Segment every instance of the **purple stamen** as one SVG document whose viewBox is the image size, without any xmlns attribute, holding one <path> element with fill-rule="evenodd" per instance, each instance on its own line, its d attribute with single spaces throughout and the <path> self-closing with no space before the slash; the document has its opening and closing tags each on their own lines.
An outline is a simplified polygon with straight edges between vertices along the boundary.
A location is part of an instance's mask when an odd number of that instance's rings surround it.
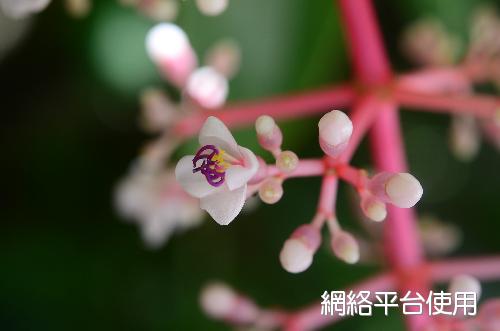
<svg viewBox="0 0 500 331">
<path fill-rule="evenodd" d="M 206 177 L 208 183 L 213 186 L 217 187 L 223 184 L 225 180 L 225 176 L 224 167 L 221 167 L 217 162 L 212 160 L 215 155 L 219 154 L 219 150 L 213 145 L 206 145 L 200 148 L 193 159 L 193 173 L 200 172 Z M 202 165 L 198 165 L 200 160 Z"/>
</svg>

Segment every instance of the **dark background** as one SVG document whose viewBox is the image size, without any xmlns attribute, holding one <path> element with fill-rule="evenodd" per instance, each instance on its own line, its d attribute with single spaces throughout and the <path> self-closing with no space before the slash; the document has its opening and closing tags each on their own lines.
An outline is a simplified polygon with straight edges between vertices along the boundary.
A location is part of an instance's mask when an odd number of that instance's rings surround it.
<svg viewBox="0 0 500 331">
<path fill-rule="evenodd" d="M 277 258 L 283 242 L 298 225 L 309 221 L 315 211 L 320 179 L 298 179 L 286 183 L 284 199 L 276 206 L 263 205 L 253 213 L 241 216 L 230 226 L 222 228 L 208 219 L 200 227 L 175 237 L 159 251 L 146 250 L 135 226 L 122 222 L 113 209 L 113 189 L 142 145 L 150 138 L 138 129 L 138 92 L 144 87 L 162 83 L 144 51 L 144 35 L 153 23 L 131 9 L 121 7 L 114 1 L 96 1 L 90 16 L 81 20 L 70 18 L 59 1 L 54 1 L 46 11 L 36 16 L 26 37 L 0 61 L 1 212 L 0 249 L 0 330 L 226 330 L 225 326 L 204 316 L 198 305 L 198 291 L 207 280 L 220 279 L 249 294 L 260 304 L 296 308 L 318 300 L 323 291 L 339 289 L 376 271 L 377 267 L 345 265 L 332 257 L 326 245 L 320 249 L 311 268 L 300 275 L 290 275 L 281 268 Z M 330 0 L 231 0 L 229 10 L 219 17 L 213 18 L 201 16 L 191 0 L 185 0 L 177 22 L 186 29 L 199 55 L 220 37 L 232 37 L 239 41 L 243 52 L 243 68 L 231 85 L 231 100 L 249 99 L 311 88 L 348 78 L 350 71 L 336 9 Z M 477 159 L 470 163 L 456 161 L 447 148 L 447 116 L 411 112 L 402 114 L 405 136 L 412 173 L 421 180 L 426 192 L 417 210 L 457 224 L 464 231 L 465 239 L 457 255 L 475 255 L 499 252 L 498 235 L 500 228 L 500 153 L 485 143 Z M 466 39 L 470 12 L 481 2 L 469 0 L 388 0 L 376 2 L 386 42 L 395 67 L 401 71 L 412 68 L 400 54 L 398 42 L 402 29 L 415 19 L 425 16 L 436 16 L 452 31 Z M 285 146 L 303 156 L 321 155 L 316 140 L 316 119 L 287 122 L 284 126 Z M 399 314 L 393 312 L 392 317 L 356 318 L 338 324 L 334 330 L 402 330 Z M 338 206 L 340 222 L 349 230 L 357 227 L 356 214 L 352 212 L 346 189 L 342 185 Z M 366 148 L 362 146 L 354 161 L 358 166 L 370 166 Z M 255 136 L 248 131 L 240 132 L 241 145 L 257 146 Z M 484 286 L 484 297 L 500 296 L 499 283 Z"/>
</svg>

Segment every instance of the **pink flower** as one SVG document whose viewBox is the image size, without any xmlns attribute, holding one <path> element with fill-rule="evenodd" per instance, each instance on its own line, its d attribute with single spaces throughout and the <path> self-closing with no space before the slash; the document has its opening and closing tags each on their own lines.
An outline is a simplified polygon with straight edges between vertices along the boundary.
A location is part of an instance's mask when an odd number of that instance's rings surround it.
<svg viewBox="0 0 500 331">
<path fill-rule="evenodd" d="M 192 196 L 200 199 L 200 207 L 208 212 L 216 222 L 222 225 L 227 225 L 238 215 L 242 208 L 246 199 L 247 183 L 257 172 L 259 163 L 255 155 L 249 149 L 239 146 L 226 126 L 218 119 L 211 116 L 206 121 L 201 130 L 199 137 L 199 142 L 201 146 L 196 155 L 189 155 L 180 159 L 175 170 L 176 178 L 185 191 Z"/>
</svg>

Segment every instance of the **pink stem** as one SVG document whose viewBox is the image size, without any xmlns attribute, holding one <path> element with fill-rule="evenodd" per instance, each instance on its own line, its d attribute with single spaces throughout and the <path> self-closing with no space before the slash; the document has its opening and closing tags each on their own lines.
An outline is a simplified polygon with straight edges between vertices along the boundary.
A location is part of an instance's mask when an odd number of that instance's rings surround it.
<svg viewBox="0 0 500 331">
<path fill-rule="evenodd" d="M 305 331 L 310 330 L 314 330 L 335 322 L 348 316 L 341 317 L 336 314 L 332 316 L 325 316 L 321 315 L 321 303 L 314 303 L 314 304 L 299 311 L 297 311 L 290 315 L 290 318 L 286 324 L 284 330 L 288 331 L 297 330 Z M 378 291 L 392 290 L 395 286 L 396 281 L 393 275 L 389 274 L 381 274 L 354 285 L 346 290 L 347 294 L 351 289 L 354 293 L 358 293 L 361 291 L 371 291 L 372 296 Z"/>
<path fill-rule="evenodd" d="M 391 72 L 382 42 L 371 0 L 339 0 L 341 12 L 345 22 L 346 31 L 359 80 L 364 84 L 371 85 L 380 85 L 387 84 L 391 77 Z M 421 245 L 418 238 L 414 215 L 412 211 L 407 209 L 389 208 L 389 217 L 385 225 L 385 251 L 393 267 L 398 269 L 421 264 L 423 260 Z M 375 164 L 380 170 L 393 171 L 405 171 L 406 167 L 398 117 L 395 105 L 386 101 L 377 108 L 378 116 L 374 124 L 371 143 L 374 154 Z M 417 290 L 425 293 L 425 281 L 421 282 L 417 279 L 410 278 L 401 280 L 399 286 L 401 290 Z M 407 324 L 411 330 L 419 330 L 426 322 L 425 316 L 413 315 L 407 319 Z"/>
<path fill-rule="evenodd" d="M 336 198 L 338 182 L 337 178 L 334 173 L 326 173 L 323 178 L 319 199 L 318 208 L 318 213 L 323 215 L 326 218 L 330 218 L 335 214 L 334 209 Z"/>
<path fill-rule="evenodd" d="M 353 89 L 348 85 L 341 85 L 343 86 L 330 87 L 313 91 L 304 92 L 293 95 L 282 96 L 255 102 L 249 102 L 231 105 L 221 109 L 212 111 L 204 110 L 199 112 L 195 112 L 181 120 L 173 129 L 175 135 L 182 137 L 189 137 L 198 133 L 206 118 L 211 115 L 216 116 L 231 128 L 247 125 L 254 122 L 260 115 L 269 115 L 276 119 L 298 118 L 303 116 L 321 113 L 328 109 L 343 107 L 348 106 L 352 101 L 355 95 Z"/>
<path fill-rule="evenodd" d="M 339 0 L 338 2 L 344 24 L 343 24 L 357 76 L 363 84 L 374 85 L 381 85 L 388 82 L 392 77 L 390 67 L 385 51 L 372 4 L 370 0 Z"/>
<path fill-rule="evenodd" d="M 397 89 L 394 93 L 394 97 L 403 107 L 416 108 L 420 110 L 435 112 L 458 113 L 465 113 L 477 116 L 478 118 L 490 119 L 500 107 L 500 97 L 473 94 L 475 95 L 447 95 L 428 93 L 421 93 Z"/>
<path fill-rule="evenodd" d="M 384 229 L 384 250 L 393 268 L 400 271 L 402 276 L 399 280 L 400 292 L 405 293 L 410 290 L 425 293 L 428 288 L 426 278 L 414 275 L 406 271 L 422 265 L 424 259 L 413 209 L 403 209 L 389 205 L 388 210 L 388 218 L 385 222 Z M 393 103 L 384 102 L 379 105 L 379 117 L 371 132 L 371 143 L 374 162 L 379 171 L 406 172 L 407 167 L 404 155 L 404 149 L 399 124 L 399 119 L 396 107 Z M 426 315 L 408 315 L 406 319 L 408 327 L 412 330 L 418 330 L 427 323 Z"/>
<path fill-rule="evenodd" d="M 285 178 L 308 177 L 316 176 L 320 176 L 324 174 L 325 170 L 325 162 L 321 159 L 301 159 L 297 167 L 294 171 L 289 174 L 284 174 L 274 165 L 268 165 L 268 176 L 281 176 Z"/>
<path fill-rule="evenodd" d="M 396 85 L 399 90 L 403 90 L 421 93 L 458 93 L 469 92 L 471 88 L 471 83 L 469 79 L 461 69 L 456 67 L 443 68 L 439 68 L 425 69 L 401 75 L 398 77 Z"/>
<path fill-rule="evenodd" d="M 484 281 L 500 279 L 500 255 L 481 257 L 469 258 L 460 258 L 443 261 L 433 262 L 428 264 L 428 271 L 431 278 L 437 282 L 445 282 L 456 275 L 465 274 L 472 276 Z"/>
</svg>

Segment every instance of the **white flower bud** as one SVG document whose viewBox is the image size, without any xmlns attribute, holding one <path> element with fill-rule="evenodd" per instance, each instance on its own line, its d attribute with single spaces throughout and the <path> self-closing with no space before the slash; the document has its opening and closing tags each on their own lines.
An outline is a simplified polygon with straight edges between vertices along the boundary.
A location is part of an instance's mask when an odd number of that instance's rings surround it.
<svg viewBox="0 0 500 331">
<path fill-rule="evenodd" d="M 414 206 L 421 198 L 423 193 L 423 189 L 419 182 L 415 177 L 410 174 L 406 173 L 399 173 L 391 177 L 387 182 L 385 187 L 386 193 L 392 203 L 397 206 L 401 208 L 409 208 Z"/>
<path fill-rule="evenodd" d="M 186 91 L 189 96 L 203 107 L 208 108 L 217 108 L 221 106 L 225 103 L 228 93 L 228 83 L 226 78 L 212 68 L 208 67 L 202 67 L 192 73 L 188 80 Z"/>
<path fill-rule="evenodd" d="M 471 276 L 467 275 L 459 275 L 452 278 L 447 291 L 453 294 L 459 292 L 472 292 L 476 293 L 476 299 L 478 300 L 481 294 L 481 285 L 479 281 L 475 278 Z"/>
<path fill-rule="evenodd" d="M 359 246 L 355 238 L 351 234 L 347 232 L 342 230 L 337 230 L 333 235 L 331 242 L 331 246 L 332 250 L 337 257 L 347 263 L 352 264 L 358 262 L 360 255 Z"/>
<path fill-rule="evenodd" d="M 279 170 L 285 173 L 290 173 L 294 171 L 298 165 L 299 161 L 298 157 L 297 156 L 294 152 L 290 151 L 282 151 L 278 156 L 276 160 L 276 165 Z"/>
<path fill-rule="evenodd" d="M 79 18 L 86 17 L 89 12 L 92 6 L 92 4 L 90 0 L 66 0 L 65 3 L 66 10 L 74 17 Z"/>
<path fill-rule="evenodd" d="M 366 217 L 376 222 L 380 222 L 386 219 L 387 213 L 386 204 L 381 201 L 370 194 L 366 194 L 368 195 L 363 196 L 361 200 L 361 208 Z"/>
<path fill-rule="evenodd" d="M 312 264 L 314 251 L 303 241 L 299 239 L 292 238 L 285 241 L 284 245 L 281 251 L 279 256 L 281 264 L 285 270 L 291 273 L 298 273 L 302 272 L 308 268 Z"/>
<path fill-rule="evenodd" d="M 196 5 L 197 3 L 198 8 L 204 15 L 211 16 L 216 16 L 220 14 L 225 11 L 228 5 L 229 1 L 230 0 L 196 0 Z"/>
<path fill-rule="evenodd" d="M 273 204 L 278 202 L 281 198 L 283 194 L 282 181 L 279 179 L 273 177 L 264 181 L 259 189 L 259 196 L 263 202 L 269 204 Z"/>
<path fill-rule="evenodd" d="M 146 48 L 149 56 L 157 65 L 161 71 L 172 83 L 178 87 L 183 87 L 189 76 L 197 65 L 197 61 L 196 56 L 184 31 L 176 25 L 171 23 L 161 23 L 154 26 L 148 33 L 146 39 Z"/>
<path fill-rule="evenodd" d="M 200 300 L 201 305 L 206 314 L 216 319 L 222 319 L 226 317 L 230 314 L 233 309 L 235 305 L 237 300 L 237 296 L 232 289 L 224 284 L 220 283 L 212 283 L 203 288 L 201 295 Z"/>
<path fill-rule="evenodd" d="M 480 134 L 477 125 L 473 116 L 453 116 L 450 129 L 450 147 L 455 156 L 461 160 L 468 161 L 474 158 L 478 153 L 480 145 Z"/>
<path fill-rule="evenodd" d="M 259 142 L 262 147 L 267 150 L 273 152 L 281 148 L 282 140 L 282 134 L 280 128 L 276 124 L 273 118 L 266 115 L 261 115 L 256 121 L 255 126 Z"/>
<path fill-rule="evenodd" d="M 335 157 L 339 155 L 347 146 L 353 131 L 353 126 L 351 121 L 346 114 L 338 110 L 333 110 L 322 117 L 318 123 L 319 131 L 319 140 L 322 150 L 328 155 Z"/>
</svg>

